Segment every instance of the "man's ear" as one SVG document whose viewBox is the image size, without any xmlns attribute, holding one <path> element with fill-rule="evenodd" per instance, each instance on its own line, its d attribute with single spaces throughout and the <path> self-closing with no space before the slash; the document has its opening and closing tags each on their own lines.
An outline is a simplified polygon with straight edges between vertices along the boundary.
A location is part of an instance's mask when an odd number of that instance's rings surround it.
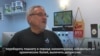
<svg viewBox="0 0 100 56">
<path fill-rule="evenodd" d="M 27 19 L 28 23 L 31 23 L 31 16 L 28 16 Z"/>
</svg>

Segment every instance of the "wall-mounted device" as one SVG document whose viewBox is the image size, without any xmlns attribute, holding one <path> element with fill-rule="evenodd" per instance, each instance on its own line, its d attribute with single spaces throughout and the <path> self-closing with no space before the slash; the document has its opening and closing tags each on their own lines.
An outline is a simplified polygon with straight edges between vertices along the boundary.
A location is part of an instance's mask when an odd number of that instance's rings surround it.
<svg viewBox="0 0 100 56">
<path fill-rule="evenodd" d="M 74 39 L 73 38 L 73 28 L 66 28 L 66 30 L 63 30 L 65 29 L 58 27 L 60 28 L 52 28 L 52 32 L 53 30 L 57 35 L 61 41 L 62 44 L 64 48 L 73 48 L 74 44 L 73 46 L 74 43 L 73 42 Z"/>
<path fill-rule="evenodd" d="M 73 20 L 72 14 L 72 10 L 68 10 L 70 11 L 66 11 L 54 12 L 54 26 L 72 26 L 72 18 Z"/>
<path fill-rule="evenodd" d="M 91 24 L 91 37 L 96 37 L 97 39 L 98 35 L 98 25 L 96 24 Z"/>
<path fill-rule="evenodd" d="M 73 47 L 73 33 L 72 20 L 73 22 L 72 18 L 73 20 L 72 14 L 72 10 L 68 10 L 70 11 L 64 11 L 54 12 L 54 26 L 56 27 L 52 28 L 52 32 L 53 30 L 57 35 L 61 41 L 62 44 L 64 48 L 69 48 Z M 60 27 L 57 27 L 58 26 Z"/>
</svg>

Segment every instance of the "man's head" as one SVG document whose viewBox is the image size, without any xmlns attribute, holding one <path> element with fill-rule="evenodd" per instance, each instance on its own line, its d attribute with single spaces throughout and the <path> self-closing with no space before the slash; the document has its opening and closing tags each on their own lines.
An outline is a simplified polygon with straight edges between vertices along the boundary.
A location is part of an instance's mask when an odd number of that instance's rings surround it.
<svg viewBox="0 0 100 56">
<path fill-rule="evenodd" d="M 46 26 L 47 19 L 47 15 L 43 7 L 39 6 L 33 6 L 28 10 L 27 14 L 27 18 L 29 25 L 30 23 L 31 28 L 36 28 L 40 30 L 44 30 Z"/>
</svg>

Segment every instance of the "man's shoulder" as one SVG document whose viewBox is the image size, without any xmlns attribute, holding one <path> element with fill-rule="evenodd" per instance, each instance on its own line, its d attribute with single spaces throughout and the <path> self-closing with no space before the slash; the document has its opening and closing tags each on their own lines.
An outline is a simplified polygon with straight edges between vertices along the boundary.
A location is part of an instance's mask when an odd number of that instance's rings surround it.
<svg viewBox="0 0 100 56">
<path fill-rule="evenodd" d="M 54 34 L 54 32 L 50 30 L 45 30 L 45 33 L 50 33 Z"/>
<path fill-rule="evenodd" d="M 29 32 L 30 28 L 26 28 L 26 29 L 21 30 L 15 33 L 17 34 L 21 34 Z"/>
<path fill-rule="evenodd" d="M 50 35 L 48 36 L 52 35 L 56 35 L 53 31 L 49 30 L 45 30 L 45 34 Z"/>
</svg>

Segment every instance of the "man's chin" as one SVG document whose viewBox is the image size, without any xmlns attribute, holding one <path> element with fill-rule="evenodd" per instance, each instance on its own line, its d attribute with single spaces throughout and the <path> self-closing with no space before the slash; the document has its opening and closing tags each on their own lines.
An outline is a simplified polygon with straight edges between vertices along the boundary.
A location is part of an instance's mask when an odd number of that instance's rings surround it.
<svg viewBox="0 0 100 56">
<path fill-rule="evenodd" d="M 41 29 L 41 30 L 45 30 L 46 26 L 42 26 Z"/>
</svg>

